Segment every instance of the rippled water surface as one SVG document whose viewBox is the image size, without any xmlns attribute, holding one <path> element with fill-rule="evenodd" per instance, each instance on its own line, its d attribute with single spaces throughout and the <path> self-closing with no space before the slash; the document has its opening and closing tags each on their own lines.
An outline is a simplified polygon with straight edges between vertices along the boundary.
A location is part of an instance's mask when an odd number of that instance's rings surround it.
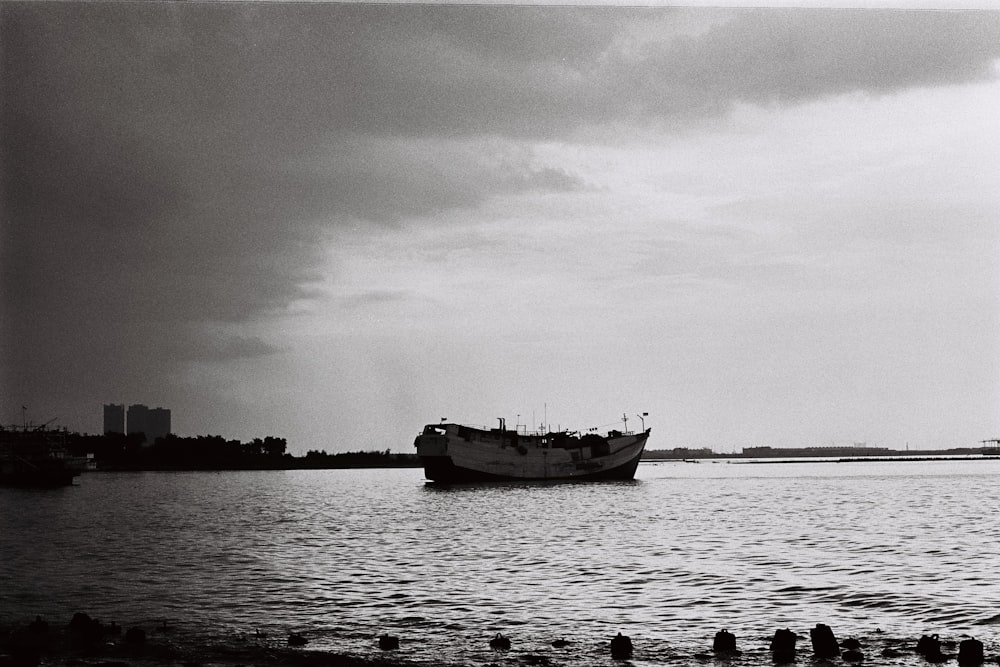
<svg viewBox="0 0 1000 667">
<path fill-rule="evenodd" d="M 210 633 L 304 632 L 315 646 L 364 654 L 382 631 L 412 639 L 411 658 L 485 664 L 493 660 L 484 639 L 500 631 L 526 646 L 543 647 L 560 636 L 586 647 L 621 630 L 638 644 L 703 649 L 721 627 L 742 637 L 767 636 L 780 626 L 805 632 L 817 622 L 828 623 L 842 636 L 883 631 L 910 636 L 930 632 L 995 641 L 1000 624 L 1000 461 L 969 461 L 757 464 L 715 461 L 642 464 L 634 482 L 575 484 L 499 484 L 443 488 L 426 484 L 419 469 L 197 473 L 92 473 L 70 488 L 51 491 L 0 490 L 0 620 L 70 617 L 76 610 L 123 623 L 168 621 Z"/>
</svg>

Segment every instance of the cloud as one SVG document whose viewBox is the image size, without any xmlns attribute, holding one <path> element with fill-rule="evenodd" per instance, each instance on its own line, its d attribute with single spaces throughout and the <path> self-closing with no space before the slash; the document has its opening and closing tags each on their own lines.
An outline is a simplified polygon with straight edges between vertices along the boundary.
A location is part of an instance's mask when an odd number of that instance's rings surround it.
<svg viewBox="0 0 1000 667">
<path fill-rule="evenodd" d="M 513 193 L 576 192 L 589 187 L 570 165 L 544 163 L 532 148 L 537 141 L 568 141 L 580 131 L 605 125 L 631 129 L 724 114 L 736 103 L 787 104 L 858 90 L 875 93 L 969 81 L 993 75 L 992 64 L 1000 55 L 1000 14 L 991 12 L 720 11 L 595 7 L 449 6 L 331 3 L 69 3 L 0 3 L 2 204 L 0 263 L 4 391 L 41 395 L 57 386 L 112 393 L 167 378 L 183 364 L 270 354 L 274 344 L 239 330 L 311 295 L 307 286 L 321 280 L 328 246 L 346 229 L 389 228 L 416 218 L 429 225 L 447 211 L 474 210 L 495 197 Z"/>
<path fill-rule="evenodd" d="M 411 298 L 411 294 L 402 290 L 388 290 L 381 289 L 377 290 L 369 290 L 343 298 L 341 301 L 342 306 L 349 309 L 363 309 L 373 305 L 390 304 L 407 301 Z"/>
<path fill-rule="evenodd" d="M 675 108 L 677 97 L 696 108 L 726 107 L 736 101 L 761 104 L 797 102 L 855 91 L 884 94 L 911 87 L 955 84 L 994 77 L 993 62 L 1000 57 L 1000 12 L 978 12 L 799 10 L 747 10 L 735 12 L 733 20 L 714 27 L 702 35 L 649 46 L 641 70 L 648 85 L 651 110 Z M 666 105 L 652 104 L 659 97 Z"/>
<path fill-rule="evenodd" d="M 218 339 L 205 344 L 202 350 L 192 350 L 193 355 L 212 361 L 244 359 L 250 359 L 269 355 L 277 352 L 279 348 L 262 340 L 255 336 L 231 336 Z"/>
<path fill-rule="evenodd" d="M 451 7 L 428 11 L 409 9 L 392 15 L 394 19 L 407 21 L 408 31 L 400 35 L 396 21 L 375 22 L 369 29 L 380 37 L 372 43 L 355 42 L 357 52 L 368 53 L 378 66 L 373 89 L 364 89 L 344 110 L 355 126 L 369 131 L 442 135 L 492 133 L 527 138 L 568 136 L 581 127 L 606 123 L 682 120 L 725 114 L 736 102 L 791 104 L 854 91 L 885 94 L 911 87 L 962 83 L 994 77 L 993 63 L 1000 57 L 1000 12 L 978 11 L 936 12 L 932 11 L 748 9 L 706 11 L 709 27 L 691 28 L 691 10 L 593 7 Z"/>
</svg>

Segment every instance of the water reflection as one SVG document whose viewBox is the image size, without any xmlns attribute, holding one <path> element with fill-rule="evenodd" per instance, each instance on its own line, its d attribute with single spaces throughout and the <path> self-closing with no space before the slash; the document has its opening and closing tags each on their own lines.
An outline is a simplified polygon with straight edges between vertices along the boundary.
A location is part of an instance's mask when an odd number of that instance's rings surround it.
<svg viewBox="0 0 1000 667">
<path fill-rule="evenodd" d="M 469 491 L 480 493 L 487 491 L 517 490 L 538 488 L 589 487 L 627 486 L 631 487 L 641 485 L 642 481 L 638 479 L 630 480 L 599 480 L 593 481 L 571 480 L 564 481 L 544 480 L 503 481 L 487 482 L 447 483 L 425 480 L 423 486 L 424 490 L 439 491 Z"/>
</svg>

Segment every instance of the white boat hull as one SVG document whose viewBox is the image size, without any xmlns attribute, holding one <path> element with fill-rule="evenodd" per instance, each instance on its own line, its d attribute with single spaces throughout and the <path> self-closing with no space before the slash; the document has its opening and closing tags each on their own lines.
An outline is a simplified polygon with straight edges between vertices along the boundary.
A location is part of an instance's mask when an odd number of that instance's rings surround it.
<svg viewBox="0 0 1000 667">
<path fill-rule="evenodd" d="M 415 445 L 424 467 L 426 477 L 432 481 L 448 483 L 509 480 L 589 480 L 632 479 L 649 435 L 649 429 L 639 433 L 622 433 L 613 431 L 605 437 L 593 435 L 578 437 L 563 433 L 554 433 L 526 435 L 499 429 L 486 430 L 453 424 L 430 424 L 416 440 Z"/>
</svg>

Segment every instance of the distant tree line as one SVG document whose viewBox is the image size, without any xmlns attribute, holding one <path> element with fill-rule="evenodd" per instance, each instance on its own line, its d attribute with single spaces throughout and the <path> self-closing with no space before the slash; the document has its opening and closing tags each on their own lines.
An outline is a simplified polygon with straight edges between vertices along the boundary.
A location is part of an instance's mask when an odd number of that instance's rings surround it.
<svg viewBox="0 0 1000 667">
<path fill-rule="evenodd" d="M 104 470 L 231 470 L 381 467 L 407 467 L 420 465 L 416 455 L 392 454 L 387 449 L 383 452 L 355 452 L 328 454 L 324 451 L 309 451 L 305 457 L 295 457 L 287 452 L 287 439 L 271 436 L 243 442 L 214 435 L 183 437 L 172 434 L 157 439 L 151 444 L 146 444 L 143 433 L 122 434 L 88 435 L 75 433 L 68 436 L 67 446 L 71 454 L 81 456 L 92 454 L 98 468 Z"/>
<path fill-rule="evenodd" d="M 392 454 L 388 449 L 381 452 L 377 451 L 336 453 L 330 454 L 324 451 L 311 450 L 307 452 L 300 467 L 307 468 L 360 468 L 383 467 L 420 467 L 420 461 L 416 454 Z"/>
</svg>

